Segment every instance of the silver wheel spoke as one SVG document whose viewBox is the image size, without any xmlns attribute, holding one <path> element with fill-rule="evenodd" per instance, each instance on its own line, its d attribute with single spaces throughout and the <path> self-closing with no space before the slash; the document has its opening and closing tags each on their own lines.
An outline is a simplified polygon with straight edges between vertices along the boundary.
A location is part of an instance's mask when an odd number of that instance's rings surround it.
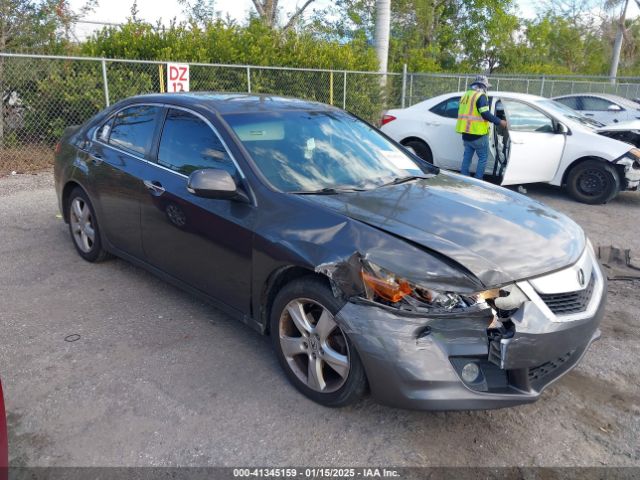
<svg viewBox="0 0 640 480">
<path fill-rule="evenodd" d="M 304 337 L 298 337 L 280 336 L 280 342 L 282 349 L 283 354 L 287 357 L 292 357 L 299 354 L 306 353 L 306 348 L 304 345 L 305 340 Z"/>
<path fill-rule="evenodd" d="M 89 238 L 85 232 L 83 230 L 81 233 L 81 241 L 85 251 L 89 251 L 91 248 L 90 244 L 89 243 Z"/>
<path fill-rule="evenodd" d="M 83 204 L 81 212 L 81 221 L 87 223 L 85 222 L 89 222 L 89 218 L 90 212 L 88 207 L 86 203 L 84 204 Z"/>
<path fill-rule="evenodd" d="M 307 315 L 304 311 L 304 304 L 298 301 L 290 303 L 287 308 L 289 314 L 295 325 L 302 335 L 307 336 L 313 329 L 310 323 Z"/>
<path fill-rule="evenodd" d="M 79 222 L 82 218 L 82 214 L 83 214 L 79 199 L 75 199 L 72 204 L 72 209 L 73 213 Z"/>
<path fill-rule="evenodd" d="M 87 237 L 93 242 L 95 241 L 95 232 L 91 225 L 89 223 L 85 228 L 85 232 Z"/>
<path fill-rule="evenodd" d="M 322 361 L 318 358 L 309 358 L 308 371 L 308 383 L 310 387 L 316 390 L 323 391 L 326 387 L 322 371 Z"/>
<path fill-rule="evenodd" d="M 343 378 L 347 377 L 349 370 L 349 362 L 347 356 L 343 355 L 332 349 L 332 348 L 325 344 L 323 347 L 323 352 L 322 359 L 337 373 Z"/>
<path fill-rule="evenodd" d="M 316 332 L 319 336 L 321 341 L 325 342 L 327 338 L 336 327 L 337 326 L 334 320 L 332 315 L 326 310 L 323 310 L 315 328 Z"/>
</svg>

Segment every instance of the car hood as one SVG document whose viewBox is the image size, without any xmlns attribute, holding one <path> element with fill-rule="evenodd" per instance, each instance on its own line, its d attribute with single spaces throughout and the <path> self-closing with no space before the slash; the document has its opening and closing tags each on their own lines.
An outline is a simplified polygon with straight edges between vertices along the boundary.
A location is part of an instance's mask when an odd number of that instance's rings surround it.
<svg viewBox="0 0 640 480">
<path fill-rule="evenodd" d="M 575 262 L 583 251 L 586 242 L 583 230 L 568 217 L 522 195 L 476 180 L 449 173 L 440 173 L 432 178 L 360 192 L 331 195 L 310 195 L 307 199 L 417 245 L 427 250 L 447 257 L 473 274 L 486 286 L 496 286 L 557 270 Z"/>
<path fill-rule="evenodd" d="M 604 132 L 627 131 L 640 131 L 640 120 L 631 120 L 633 121 L 621 122 L 612 124 L 597 128 L 596 131 L 599 132 Z"/>
</svg>

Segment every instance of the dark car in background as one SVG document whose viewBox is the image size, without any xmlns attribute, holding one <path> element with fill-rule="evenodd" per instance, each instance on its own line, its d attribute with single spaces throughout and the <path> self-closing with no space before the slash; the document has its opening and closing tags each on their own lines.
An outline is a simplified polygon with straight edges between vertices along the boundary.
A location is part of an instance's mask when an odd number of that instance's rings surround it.
<svg viewBox="0 0 640 480">
<path fill-rule="evenodd" d="M 192 93 L 137 96 L 113 105 L 80 127 L 69 129 L 56 149 L 55 179 L 59 205 L 79 255 L 92 263 L 115 254 L 207 300 L 262 333 L 271 335 L 276 354 L 288 378 L 303 394 L 326 406 L 341 406 L 359 400 L 369 389 L 378 401 L 407 408 L 434 409 L 496 408 L 535 401 L 546 387 L 576 365 L 598 333 L 605 303 L 606 281 L 584 232 L 569 218 L 512 191 L 443 171 L 426 163 L 366 123 L 345 112 L 323 104 L 286 98 L 245 94 Z"/>
</svg>

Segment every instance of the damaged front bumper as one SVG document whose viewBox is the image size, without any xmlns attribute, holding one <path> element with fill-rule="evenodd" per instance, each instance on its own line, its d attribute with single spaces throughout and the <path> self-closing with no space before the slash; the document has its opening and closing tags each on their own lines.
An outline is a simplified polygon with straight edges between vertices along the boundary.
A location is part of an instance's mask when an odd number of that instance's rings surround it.
<svg viewBox="0 0 640 480">
<path fill-rule="evenodd" d="M 382 403 L 403 408 L 441 410 L 501 408 L 536 401 L 546 387 L 577 365 L 590 345 L 600 334 L 598 327 L 604 313 L 606 282 L 591 248 L 587 248 L 585 253 L 575 265 L 553 274 L 517 283 L 530 299 L 505 322 L 510 328 L 497 330 L 488 328 L 491 320 L 486 313 L 435 315 L 428 317 L 412 315 L 389 308 L 360 302 L 348 302 L 335 318 L 353 342 L 365 368 L 373 396 Z M 463 381 L 462 369 L 469 363 L 475 364 L 480 372 L 476 380 Z"/>
</svg>

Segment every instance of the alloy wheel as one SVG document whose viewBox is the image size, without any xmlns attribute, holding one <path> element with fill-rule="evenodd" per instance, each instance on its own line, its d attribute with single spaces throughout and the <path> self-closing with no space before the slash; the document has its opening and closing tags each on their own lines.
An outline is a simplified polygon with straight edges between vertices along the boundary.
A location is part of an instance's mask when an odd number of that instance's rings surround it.
<svg viewBox="0 0 640 480">
<path fill-rule="evenodd" d="M 74 241 L 79 249 L 85 253 L 91 252 L 95 242 L 95 230 L 91 211 L 88 204 L 81 197 L 77 197 L 72 200 L 70 211 L 70 223 Z"/>
<path fill-rule="evenodd" d="M 347 379 L 350 369 L 350 357 L 347 340 L 341 329 L 337 324 L 331 312 L 317 302 L 309 299 L 300 298 L 289 302 L 281 314 L 279 322 L 279 340 L 281 349 L 287 363 L 299 380 L 312 390 L 323 393 L 335 392 L 343 386 Z"/>
</svg>

